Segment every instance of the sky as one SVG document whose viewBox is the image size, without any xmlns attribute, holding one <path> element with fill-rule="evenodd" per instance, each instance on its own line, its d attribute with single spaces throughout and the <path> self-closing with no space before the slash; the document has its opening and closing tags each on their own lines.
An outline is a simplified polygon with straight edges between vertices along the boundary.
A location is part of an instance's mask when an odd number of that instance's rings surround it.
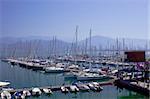
<svg viewBox="0 0 150 99">
<path fill-rule="evenodd" d="M 40 36 L 49 37 L 56 36 L 60 39 L 68 41 L 73 41 L 75 38 L 75 29 L 77 25 L 79 26 L 78 33 L 78 39 L 81 40 L 89 36 L 90 27 L 92 30 L 92 36 L 104 36 L 114 38 L 120 37 L 121 38 L 131 38 L 146 39 L 150 39 L 150 32 L 148 27 L 150 22 L 147 16 L 150 16 L 148 7 L 150 3 L 148 1 L 150 0 L 0 0 L 0 29 L 1 37 L 7 37 L 5 36 L 13 37 L 17 37 Z"/>
</svg>

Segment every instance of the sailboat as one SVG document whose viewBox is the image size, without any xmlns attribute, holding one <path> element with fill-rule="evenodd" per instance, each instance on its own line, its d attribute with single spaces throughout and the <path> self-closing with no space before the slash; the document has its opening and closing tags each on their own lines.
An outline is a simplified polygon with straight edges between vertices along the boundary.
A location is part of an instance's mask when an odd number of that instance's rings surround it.
<svg viewBox="0 0 150 99">
<path fill-rule="evenodd" d="M 105 75 L 101 75 L 97 73 L 93 73 L 93 71 L 95 70 L 93 70 L 91 62 L 92 62 L 92 61 L 90 57 L 89 65 L 90 65 L 89 68 L 89 73 L 85 72 L 87 70 L 83 70 L 84 72 L 78 75 L 77 76 L 77 80 L 82 81 L 95 80 L 101 80 L 107 78 L 107 76 Z M 92 31 L 90 28 L 90 56 L 91 58 L 91 35 Z M 91 71 L 92 73 L 90 73 Z"/>
<path fill-rule="evenodd" d="M 67 71 L 63 68 L 57 65 L 62 65 L 60 64 L 55 64 L 57 63 L 53 64 L 56 66 L 45 67 L 44 69 L 46 73 L 62 73 Z M 56 42 L 57 40 L 55 36 L 53 39 L 53 50 L 52 50 L 54 55 L 54 59 L 56 59 Z"/>
</svg>

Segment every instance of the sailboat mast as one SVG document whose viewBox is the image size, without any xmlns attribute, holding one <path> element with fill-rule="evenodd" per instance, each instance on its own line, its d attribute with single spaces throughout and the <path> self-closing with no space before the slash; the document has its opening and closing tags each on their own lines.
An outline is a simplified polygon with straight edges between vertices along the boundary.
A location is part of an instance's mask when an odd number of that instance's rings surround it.
<svg viewBox="0 0 150 99">
<path fill-rule="evenodd" d="M 92 30 L 90 28 L 90 34 L 89 32 L 90 38 L 90 43 L 89 41 L 90 45 L 90 67 L 89 65 L 91 71 L 92 69 L 91 60 L 92 62 L 91 55 L 91 36 Z"/>
<path fill-rule="evenodd" d="M 78 47 L 78 26 L 76 26 L 75 37 L 76 35 L 75 40 L 76 43 L 75 46 L 76 44 L 75 49 L 75 55 L 79 54 L 77 53 Z"/>
<path fill-rule="evenodd" d="M 86 37 L 85 44 L 85 55 L 87 55 L 87 49 L 88 43 L 88 39 Z"/>
<path fill-rule="evenodd" d="M 78 41 L 78 26 L 76 26 L 75 37 L 75 54 L 74 59 L 76 65 L 77 63 L 76 61 L 77 57 L 77 53 Z"/>
<path fill-rule="evenodd" d="M 91 55 L 91 36 L 92 30 L 90 28 L 90 57 Z"/>
<path fill-rule="evenodd" d="M 56 56 L 57 51 L 57 47 L 56 49 L 57 45 L 56 46 L 57 42 L 57 37 L 55 35 L 54 40 L 54 58 L 56 59 L 57 54 Z"/>
</svg>

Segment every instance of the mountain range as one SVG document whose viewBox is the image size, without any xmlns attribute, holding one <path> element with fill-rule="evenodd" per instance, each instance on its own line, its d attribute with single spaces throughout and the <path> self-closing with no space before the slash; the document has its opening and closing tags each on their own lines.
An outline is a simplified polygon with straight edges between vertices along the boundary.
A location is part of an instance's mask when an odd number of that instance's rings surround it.
<svg viewBox="0 0 150 99">
<path fill-rule="evenodd" d="M 74 42 L 70 43 L 68 40 L 68 42 L 52 37 L 30 36 L 32 37 L 1 37 L 0 40 L 0 45 L 1 56 L 3 56 L 4 52 L 8 54 L 6 55 L 10 54 L 17 53 L 17 55 L 24 55 L 21 53 L 27 54 L 31 53 L 43 55 L 51 54 L 55 52 L 55 54 L 58 53 L 62 53 L 66 52 L 66 51 L 70 53 L 74 53 L 76 45 L 76 43 Z M 98 49 L 117 49 L 117 48 L 121 49 L 125 48 L 127 49 L 138 50 L 144 50 L 145 48 L 149 48 L 150 50 L 150 40 L 143 39 L 139 39 L 119 38 L 116 39 L 107 37 L 99 36 L 92 36 L 91 39 L 91 47 L 94 48 L 96 47 Z M 88 49 L 90 45 L 90 38 L 86 38 L 86 39 L 80 41 L 79 40 L 77 44 L 78 46 L 78 50 L 83 50 L 86 48 Z"/>
</svg>

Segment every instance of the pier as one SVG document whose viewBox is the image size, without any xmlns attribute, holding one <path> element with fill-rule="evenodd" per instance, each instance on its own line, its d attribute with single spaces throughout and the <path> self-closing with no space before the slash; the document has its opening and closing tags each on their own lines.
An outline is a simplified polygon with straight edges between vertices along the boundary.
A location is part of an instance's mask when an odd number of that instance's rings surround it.
<svg viewBox="0 0 150 99">
<path fill-rule="evenodd" d="M 25 61 L 25 60 L 11 59 L 2 59 L 3 62 L 7 62 L 12 64 L 13 65 L 17 65 L 17 63 L 20 67 L 24 67 L 30 69 L 39 70 L 43 70 L 45 66 L 46 67 L 50 67 L 52 65 L 43 65 L 31 62 Z M 126 63 L 118 62 L 104 61 L 106 62 L 102 61 L 96 61 L 82 60 L 76 60 L 77 63 L 84 63 L 91 64 L 89 63 L 93 64 L 97 64 L 110 65 L 117 65 L 124 66 L 128 66 L 131 64 Z M 66 62 L 64 61 L 73 63 L 76 61 L 72 59 L 56 59 L 56 61 L 60 61 L 61 62 L 63 61 Z"/>
<path fill-rule="evenodd" d="M 44 67 L 47 67 L 47 65 L 42 65 L 30 62 L 17 60 L 15 59 L 3 59 L 2 61 L 10 63 L 13 65 L 17 65 L 17 63 L 20 67 L 24 67 L 30 69 L 39 70 L 43 70 Z"/>
<path fill-rule="evenodd" d="M 42 87 L 36 87 L 37 88 L 39 88 L 41 90 L 45 88 L 50 89 L 53 91 L 60 91 L 61 90 L 61 86 L 44 86 Z M 36 88 L 35 87 L 31 87 L 29 88 L 24 88 L 16 89 L 8 90 L 8 92 L 10 92 L 12 94 L 16 92 L 21 92 L 25 90 L 31 91 L 33 89 L 31 88 Z M 111 80 L 103 82 L 98 82 L 98 83 L 100 86 L 113 85 L 113 84 L 115 80 L 116 79 L 111 79 Z M 61 85 L 64 86 L 69 89 L 71 85 Z M 83 85 L 88 85 L 88 83 L 83 83 Z M 0 93 L 2 92 L 1 90 Z M 80 85 L 79 83 L 78 85 Z"/>
</svg>

